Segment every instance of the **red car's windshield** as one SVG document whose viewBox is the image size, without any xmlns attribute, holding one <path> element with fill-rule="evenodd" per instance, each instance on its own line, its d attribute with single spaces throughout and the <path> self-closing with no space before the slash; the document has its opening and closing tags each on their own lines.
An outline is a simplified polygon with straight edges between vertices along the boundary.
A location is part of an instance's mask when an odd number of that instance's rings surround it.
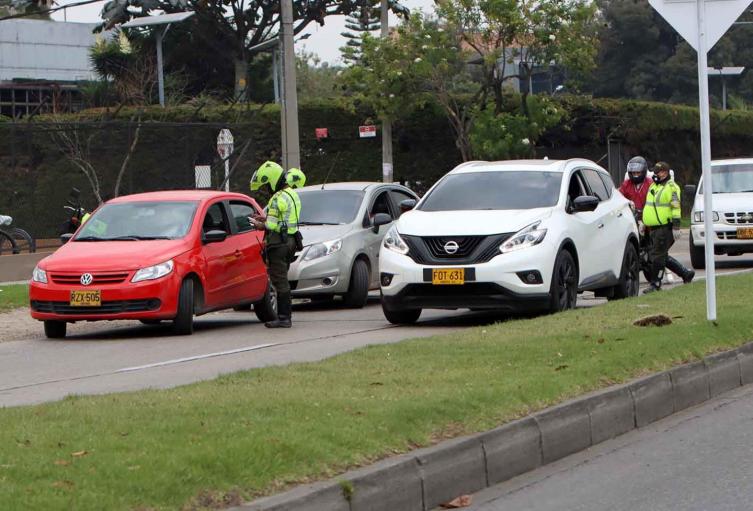
<svg viewBox="0 0 753 511">
<path fill-rule="evenodd" d="M 198 205 L 196 201 L 164 201 L 160 202 L 135 202 L 107 204 L 102 207 L 88 219 L 76 236 L 73 241 L 124 241 L 154 239 L 177 239 L 186 236 L 191 225 Z"/>
</svg>

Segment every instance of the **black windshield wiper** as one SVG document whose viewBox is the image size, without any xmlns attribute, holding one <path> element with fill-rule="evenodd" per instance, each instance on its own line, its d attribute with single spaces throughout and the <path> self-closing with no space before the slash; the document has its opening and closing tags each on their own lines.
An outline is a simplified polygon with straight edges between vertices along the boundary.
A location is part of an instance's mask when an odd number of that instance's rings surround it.
<svg viewBox="0 0 753 511">
<path fill-rule="evenodd" d="M 86 236 L 82 237 L 78 237 L 74 239 L 74 241 L 95 242 L 103 241 L 107 241 L 107 239 L 99 237 L 93 236 Z"/>
<path fill-rule="evenodd" d="M 321 225 L 342 225 L 342 223 L 334 222 L 298 222 L 298 225 L 306 226 Z"/>
</svg>

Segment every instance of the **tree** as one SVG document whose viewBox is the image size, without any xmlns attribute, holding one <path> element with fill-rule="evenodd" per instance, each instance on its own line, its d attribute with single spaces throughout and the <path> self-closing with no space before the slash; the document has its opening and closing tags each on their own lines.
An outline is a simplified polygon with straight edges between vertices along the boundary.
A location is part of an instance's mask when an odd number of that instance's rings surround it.
<svg viewBox="0 0 753 511">
<path fill-rule="evenodd" d="M 380 29 L 380 0 L 359 0 L 359 5 L 345 20 L 345 27 L 349 30 L 340 34 L 347 39 L 346 46 L 340 48 L 344 61 L 349 64 L 357 63 L 361 57 L 362 38 L 365 33 L 372 33 Z"/>
<path fill-rule="evenodd" d="M 340 95 L 337 89 L 337 73 L 341 71 L 341 68 L 337 66 L 331 66 L 327 63 L 322 63 L 320 59 L 314 54 L 303 49 L 296 54 L 296 66 L 297 88 L 299 97 L 304 98 L 331 99 Z"/>
<path fill-rule="evenodd" d="M 362 39 L 365 34 L 374 35 L 375 31 L 380 30 L 381 26 L 381 0 L 358 0 L 358 7 L 345 19 L 345 27 L 349 30 L 340 34 L 347 39 L 346 46 L 339 49 L 342 53 L 344 61 L 349 64 L 354 64 L 360 61 L 361 55 Z M 394 0 L 388 0 L 388 8 L 394 12 L 398 13 L 401 17 L 406 18 L 409 16 L 409 10 Z"/>
<path fill-rule="evenodd" d="M 457 32 L 444 26 L 437 20 L 415 13 L 398 27 L 397 32 L 392 38 L 378 39 L 366 35 L 363 39 L 363 51 L 361 64 L 349 68 L 342 77 L 351 101 L 355 104 L 365 104 L 374 109 L 381 120 L 396 120 L 430 100 L 435 100 L 443 109 L 455 135 L 457 147 L 464 161 L 471 158 L 469 132 L 471 119 L 469 108 L 475 100 L 466 98 L 478 87 L 471 82 Z"/>
<path fill-rule="evenodd" d="M 575 75 L 585 73 L 593 67 L 597 41 L 592 30 L 596 8 L 590 0 L 447 0 L 440 3 L 438 14 L 458 30 L 465 46 L 471 49 L 481 67 L 484 81 L 484 99 L 488 93 L 493 96 L 495 113 L 500 114 L 504 107 L 503 84 L 514 77 L 526 83 L 535 68 L 545 69 L 555 63 Z M 521 97 L 521 108 L 527 113 L 527 91 Z"/>
<path fill-rule="evenodd" d="M 215 50 L 215 56 L 232 60 L 235 74 L 234 93 L 237 99 L 247 98 L 249 64 L 252 56 L 251 48 L 256 45 L 277 38 L 281 19 L 280 0 L 110 0 L 102 9 L 102 16 L 105 21 L 104 28 L 111 28 L 136 16 L 143 16 L 154 10 L 160 9 L 168 13 L 189 10 L 197 12 L 195 18 L 185 23 L 192 23 L 196 33 L 201 35 L 203 42 Z M 356 0 L 293 0 L 294 34 L 298 34 L 313 21 L 323 25 L 327 16 L 351 13 L 357 6 Z"/>
<path fill-rule="evenodd" d="M 596 67 L 589 85 L 595 96 L 624 97 L 648 100 L 696 104 L 698 99 L 697 64 L 696 53 L 676 32 L 645 0 L 626 1 L 622 0 L 597 0 L 599 16 L 599 32 L 600 48 Z M 709 66 L 753 66 L 753 31 L 750 25 L 734 26 L 709 52 Z M 753 75 L 747 74 L 740 79 L 728 79 L 728 88 L 732 94 L 738 94 L 749 101 L 753 100 Z M 711 78 L 712 103 L 720 105 L 721 83 L 719 79 Z M 745 13 L 741 19 L 748 20 L 753 19 L 752 13 Z"/>
</svg>

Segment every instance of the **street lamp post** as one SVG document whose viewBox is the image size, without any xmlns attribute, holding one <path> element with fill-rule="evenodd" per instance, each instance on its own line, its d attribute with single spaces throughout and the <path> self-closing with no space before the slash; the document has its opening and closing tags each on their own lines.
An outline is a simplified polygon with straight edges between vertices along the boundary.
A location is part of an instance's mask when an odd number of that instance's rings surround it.
<svg viewBox="0 0 753 511">
<path fill-rule="evenodd" d="M 161 25 L 165 26 L 164 30 L 156 29 L 155 36 L 156 40 L 157 64 L 159 104 L 163 107 L 165 106 L 164 87 L 163 60 L 163 56 L 162 45 L 164 37 L 173 23 L 181 22 L 195 14 L 193 11 L 187 11 L 175 13 L 141 17 L 128 22 L 121 25 L 122 28 L 128 28 L 149 27 Z"/>
<path fill-rule="evenodd" d="M 745 67 L 708 67 L 708 77 L 720 76 L 722 83 L 722 102 L 723 110 L 727 110 L 727 90 L 725 76 L 739 76 L 745 69 Z"/>
</svg>

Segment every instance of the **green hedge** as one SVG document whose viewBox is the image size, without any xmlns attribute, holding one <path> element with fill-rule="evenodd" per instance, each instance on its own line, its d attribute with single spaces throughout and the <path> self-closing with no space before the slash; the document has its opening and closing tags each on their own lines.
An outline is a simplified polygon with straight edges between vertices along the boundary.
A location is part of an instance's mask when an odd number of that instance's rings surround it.
<svg viewBox="0 0 753 511">
<path fill-rule="evenodd" d="M 98 109 L 71 116 L 38 116 L 30 122 L 0 122 L 0 175 L 5 193 L 0 194 L 0 213 L 14 216 L 16 223 L 39 237 L 53 237 L 66 217 L 62 207 L 72 185 L 83 190 L 87 206 L 95 206 L 89 185 L 81 173 L 63 156 L 50 135 L 56 129 L 85 138 L 91 136 L 91 161 L 104 177 L 103 194 L 112 190 L 118 169 L 134 134 L 133 109 L 123 109 L 101 122 L 105 110 Z M 165 109 L 151 106 L 144 111 L 140 140 L 124 176 L 121 195 L 152 190 L 194 187 L 194 164 L 217 162 L 214 146 L 219 129 L 226 127 L 232 130 L 238 150 L 250 139 L 250 145 L 231 182 L 233 190 L 245 192 L 252 171 L 266 159 L 280 159 L 280 111 L 277 105 L 198 106 L 186 105 Z M 698 110 L 687 106 L 570 96 L 559 97 L 568 114 L 560 125 L 545 134 L 536 150 L 536 156 L 555 158 L 584 157 L 599 161 L 606 167 L 607 138 L 621 138 L 626 156 L 642 153 L 650 160 L 668 160 L 683 183 L 696 181 L 699 170 Z M 358 139 L 358 126 L 375 117 L 367 112 L 350 110 L 334 102 L 302 102 L 299 113 L 302 166 L 311 184 L 329 180 L 381 180 L 381 138 Z M 420 192 L 461 161 L 448 123 L 438 105 L 427 105 L 394 126 L 395 179 L 409 180 Z M 753 113 L 740 111 L 712 112 L 713 157 L 747 156 L 753 140 Z M 329 129 L 329 139 L 317 142 L 314 131 L 318 126 Z M 218 186 L 223 170 L 215 164 L 213 184 Z M 519 104 L 514 96 L 509 102 L 511 108 Z"/>
</svg>

